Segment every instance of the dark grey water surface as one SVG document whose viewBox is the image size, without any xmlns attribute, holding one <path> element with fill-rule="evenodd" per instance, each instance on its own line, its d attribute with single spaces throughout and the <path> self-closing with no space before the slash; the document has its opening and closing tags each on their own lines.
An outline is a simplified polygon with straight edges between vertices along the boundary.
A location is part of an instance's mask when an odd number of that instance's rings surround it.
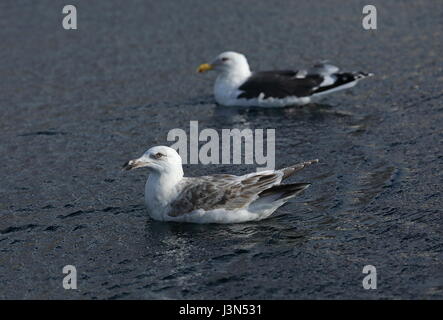
<svg viewBox="0 0 443 320">
<path fill-rule="evenodd" d="M 1 129 L 0 204 L 0 298 L 109 299 L 226 298 L 290 299 L 307 298 L 443 298 L 442 237 L 443 45 L 443 3 L 439 1 L 371 1 L 378 8 L 378 30 L 366 32 L 361 25 L 363 1 L 245 1 L 68 1 L 78 9 L 78 31 L 64 31 L 61 26 L 63 1 L 6 1 L 0 3 L 0 125 Z M 304 171 L 291 181 L 310 181 L 314 185 L 292 203 L 281 208 L 268 220 L 237 225 L 193 225 L 155 222 L 148 218 L 142 201 L 146 171 L 120 172 L 120 165 L 154 145 L 167 144 L 166 135 L 173 128 L 189 129 L 189 120 L 198 120 L 200 128 L 276 128 L 276 161 L 278 167 L 317 157 L 321 163 Z M 195 67 L 227 49 L 246 53 L 253 69 L 298 68 L 326 58 L 347 70 L 363 70 L 377 74 L 352 90 L 325 97 L 320 104 L 282 110 L 230 109 L 216 106 L 211 95 L 214 74 L 196 75 Z M 255 169 L 249 165 L 186 165 L 187 175 L 229 172 L 243 174 Z M 78 269 L 78 290 L 62 289 L 62 268 L 70 263 Z M 363 267 L 369 263 L 377 267 L 378 289 L 369 291 L 362 289 Z"/>
</svg>

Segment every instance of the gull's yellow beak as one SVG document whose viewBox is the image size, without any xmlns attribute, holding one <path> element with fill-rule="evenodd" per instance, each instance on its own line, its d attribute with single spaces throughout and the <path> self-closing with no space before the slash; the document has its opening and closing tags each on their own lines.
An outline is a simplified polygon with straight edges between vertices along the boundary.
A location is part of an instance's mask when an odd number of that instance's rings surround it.
<svg viewBox="0 0 443 320">
<path fill-rule="evenodd" d="M 207 63 L 203 64 L 202 64 L 198 67 L 197 72 L 201 73 L 204 72 L 209 71 L 207 70 L 212 70 L 213 68 L 214 67 L 210 64 Z"/>
</svg>

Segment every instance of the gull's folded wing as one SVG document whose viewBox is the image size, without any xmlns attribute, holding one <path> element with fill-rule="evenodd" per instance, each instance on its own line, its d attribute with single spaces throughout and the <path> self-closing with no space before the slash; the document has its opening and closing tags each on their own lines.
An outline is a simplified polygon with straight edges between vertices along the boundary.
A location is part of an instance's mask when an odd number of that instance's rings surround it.
<svg viewBox="0 0 443 320">
<path fill-rule="evenodd" d="M 177 216 L 191 212 L 200 209 L 207 211 L 222 208 L 228 210 L 233 210 L 243 208 L 259 197 L 258 194 L 265 190 L 270 188 L 275 185 L 279 184 L 284 174 L 280 171 L 271 172 L 267 171 L 243 176 L 225 175 L 216 175 L 193 178 L 186 178 L 181 191 L 176 200 L 171 203 L 169 216 Z"/>
</svg>

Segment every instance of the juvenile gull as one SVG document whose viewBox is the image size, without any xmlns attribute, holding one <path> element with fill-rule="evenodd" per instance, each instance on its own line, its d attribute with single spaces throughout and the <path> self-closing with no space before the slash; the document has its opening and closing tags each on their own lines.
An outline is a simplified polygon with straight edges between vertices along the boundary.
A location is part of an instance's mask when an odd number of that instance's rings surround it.
<svg viewBox="0 0 443 320">
<path fill-rule="evenodd" d="M 279 207 L 308 187 L 310 183 L 281 184 L 282 181 L 310 164 L 317 163 L 319 160 L 312 160 L 278 170 L 270 170 L 252 173 L 241 176 L 223 174 L 195 177 L 184 177 L 181 157 L 174 149 L 164 146 L 157 146 L 149 149 L 139 158 L 131 160 L 124 164 L 123 168 L 127 170 L 143 167 L 149 168 L 149 175 L 145 187 L 145 200 L 149 215 L 155 220 L 200 223 L 236 223 L 259 220 L 267 218 Z"/>
<path fill-rule="evenodd" d="M 339 68 L 325 62 L 314 65 L 311 69 L 297 71 L 285 70 L 251 72 L 246 57 L 242 54 L 234 52 L 224 52 L 219 55 L 210 63 L 206 63 L 199 66 L 197 71 L 201 73 L 210 70 L 215 70 L 219 72 L 214 85 L 214 93 L 215 99 L 219 104 L 229 106 L 283 107 L 293 105 L 301 105 L 309 103 L 314 99 L 323 95 L 355 86 L 358 81 L 372 75 L 371 73 L 359 72 L 339 72 Z"/>
</svg>

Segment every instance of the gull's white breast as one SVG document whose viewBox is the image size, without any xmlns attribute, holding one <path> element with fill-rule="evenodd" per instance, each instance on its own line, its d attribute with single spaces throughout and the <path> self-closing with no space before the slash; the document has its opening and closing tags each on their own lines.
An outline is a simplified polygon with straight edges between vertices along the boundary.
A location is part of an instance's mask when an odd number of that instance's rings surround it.
<svg viewBox="0 0 443 320">
<path fill-rule="evenodd" d="M 145 184 L 145 203 L 149 214 L 153 219 L 162 221 L 166 221 L 168 217 L 169 205 L 179 194 L 179 190 L 178 185 L 173 187 L 165 183 L 162 183 L 159 178 L 151 174 Z"/>
<path fill-rule="evenodd" d="M 215 99 L 219 104 L 229 106 L 235 105 L 236 99 L 240 92 L 237 88 L 245 81 L 237 79 L 239 78 L 233 77 L 219 76 L 216 80 L 214 86 L 214 95 Z"/>
</svg>

